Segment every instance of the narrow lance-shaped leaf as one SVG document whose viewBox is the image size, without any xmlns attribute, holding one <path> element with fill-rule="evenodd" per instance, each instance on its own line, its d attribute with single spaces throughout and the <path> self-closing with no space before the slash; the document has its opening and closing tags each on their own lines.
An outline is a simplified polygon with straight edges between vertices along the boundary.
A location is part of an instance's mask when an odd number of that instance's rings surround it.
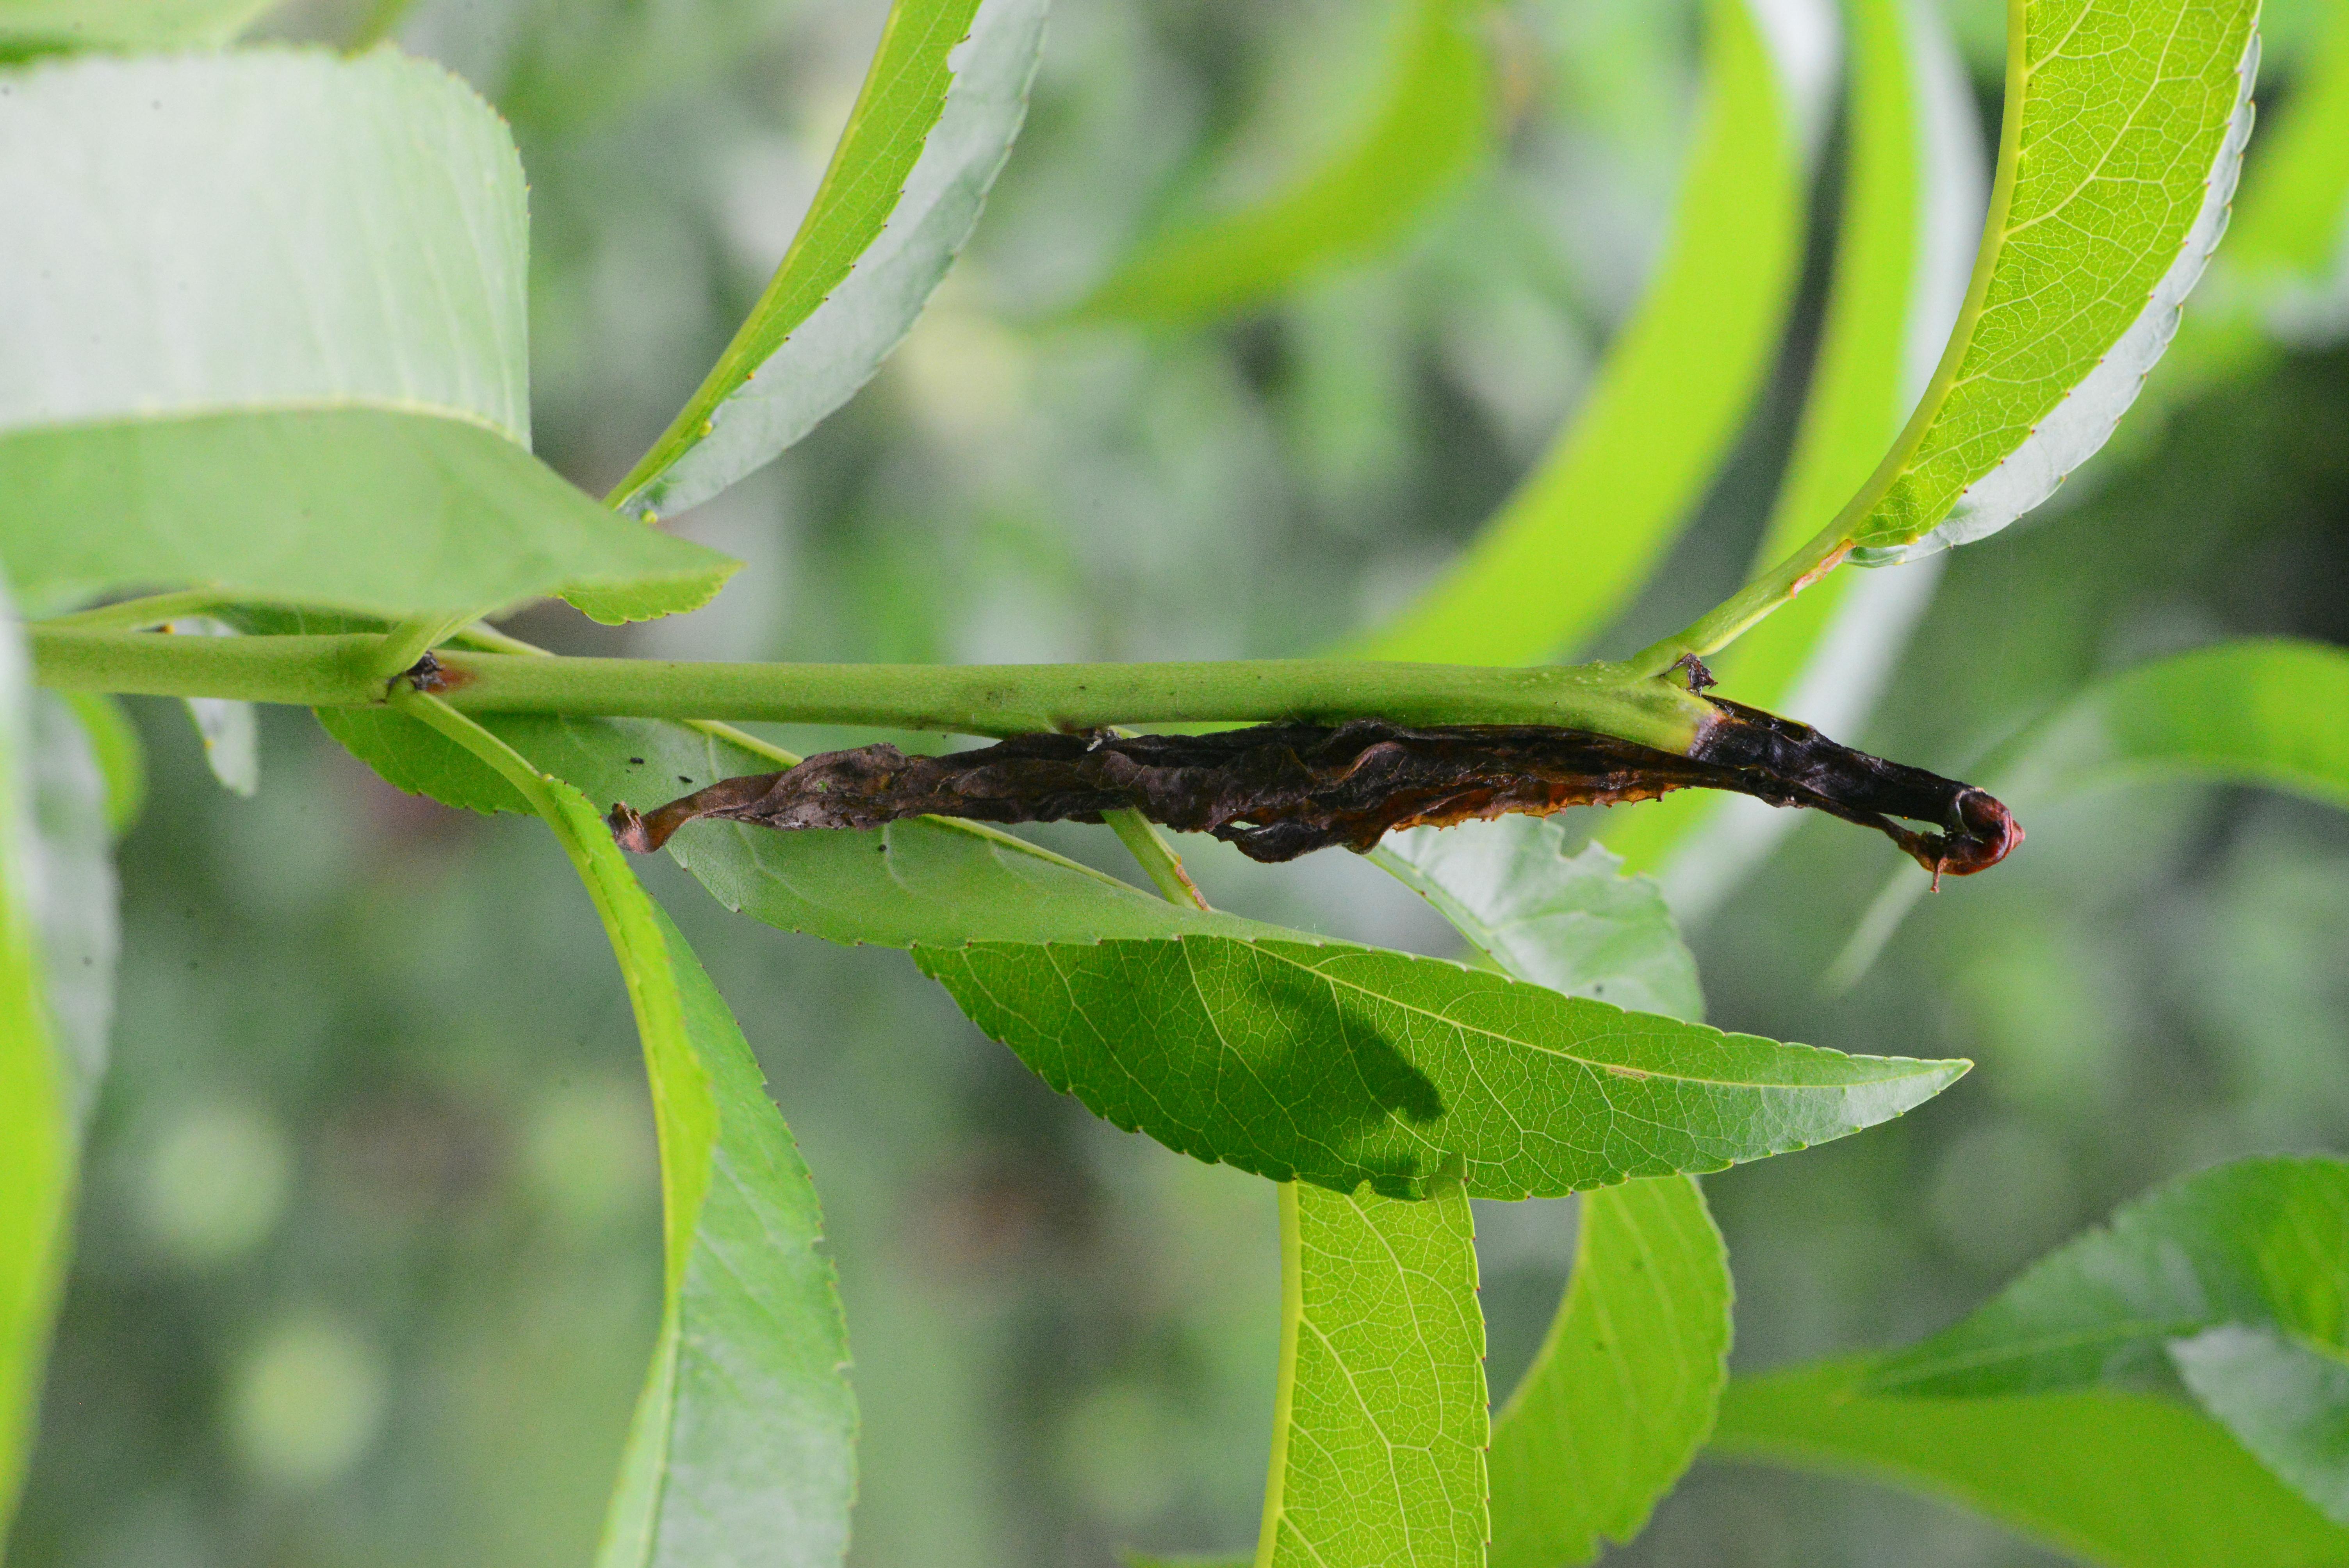
<svg viewBox="0 0 2349 1568">
<path fill-rule="evenodd" d="M 2106 439 L 2176 331 L 2182 305 L 2221 237 L 2251 124 L 2258 0 L 2012 0 L 2006 110 L 1999 161 L 1974 281 L 1940 365 L 1900 441 L 1834 524 L 1837 537 L 1867 563 L 1898 561 L 1986 537 L 2040 503 Z"/>
<path fill-rule="evenodd" d="M 606 619 L 688 608 L 713 593 L 733 563 L 603 511 L 529 454 L 523 294 L 526 231 L 523 172 L 505 127 L 472 92 L 439 67 L 382 50 L 357 59 L 275 48 L 224 55 L 44 63 L 13 75 L 0 110 L 0 552 L 29 613 L 46 615 L 102 593 L 178 586 L 398 616 L 479 610 L 560 591 Z"/>
<path fill-rule="evenodd" d="M 2178 776 L 2267 787 L 2349 810 L 2349 652 L 2323 644 L 2280 639 L 2231 642 L 2148 662 L 2099 682 L 2013 739 L 1984 769 L 1988 788 L 2023 813 L 2096 789 Z M 1930 882 L 1897 872 L 1889 878 L 1827 973 L 1826 984 L 1838 990 L 1854 984 L 1868 971 Z"/>
<path fill-rule="evenodd" d="M 1870 1363 L 1864 1357 L 1731 1380 L 1709 1451 L 1722 1457 L 1861 1478 L 1957 1503 L 2082 1561 L 2112 1568 L 2261 1568 L 2349 1561 L 2349 1535 L 2270 1473 L 2214 1420 L 2173 1398 L 2104 1389 L 1979 1398 L 1923 1398 L 1873 1396 L 1861 1389 Z"/>
<path fill-rule="evenodd" d="M 52 1032 L 40 950 L 38 891 L 27 883 L 34 872 L 26 665 L 17 625 L 0 589 L 0 1540 L 5 1540 L 25 1474 L 53 1315 L 63 1276 L 75 1169 L 69 1074 Z"/>
<path fill-rule="evenodd" d="M 2063 1245 L 2027 1269 L 1999 1297 L 1951 1328 L 1882 1360 L 1870 1381 L 1874 1390 L 1948 1396 L 2033 1391 L 2082 1386 L 2157 1364 L 2167 1342 L 2221 1323 L 2277 1323 L 2336 1345 L 2349 1343 L 2349 1163 L 2314 1159 L 2245 1160 L 2180 1180 L 2116 1212 L 2112 1222 Z"/>
<path fill-rule="evenodd" d="M 1873 1391 L 1956 1397 L 2075 1387 L 2157 1367 L 2167 1356 L 2201 1402 L 2249 1449 L 2338 1522 L 2349 1525 L 2349 1163 L 2333 1160 L 2246 1160 L 2187 1178 L 2116 1212 L 2112 1223 L 2056 1248 L 1964 1322 L 1880 1361 L 1868 1384 Z"/>
<path fill-rule="evenodd" d="M 1871 566 L 1902 562 L 1988 536 L 2039 504 L 2106 441 L 2176 334 L 2184 303 L 2221 238 L 2252 121 L 2259 0 L 2009 0 L 2009 56 L 2001 149 L 1972 282 L 1939 366 L 1898 441 L 1839 514 L 1806 543 L 1684 629 L 1639 653 L 1631 667 L 1652 672 L 1723 647 L 1847 560 Z"/>
<path fill-rule="evenodd" d="M 1727 1374 L 1732 1295 L 1725 1248 L 1693 1177 L 1675 1176 L 1625 1182 L 1582 1196 L 1577 1252 L 1567 1294 L 1537 1358 L 1495 1422 L 1493 1445 L 1493 1568 L 1560 1568 L 1594 1560 L 1603 1539 L 1627 1543 L 1644 1528 L 1656 1503 L 1683 1474 L 1710 1432 Z"/>
<path fill-rule="evenodd" d="M 1487 47 L 1480 35 L 1486 0 L 1412 0 L 1402 13 L 1380 102 L 1358 132 L 1323 163 L 1260 203 L 1170 227 L 1145 241 L 1075 310 L 1077 315 L 1177 323 L 1209 318 L 1272 299 L 1332 264 L 1375 253 L 1403 236 L 1489 152 L 1494 106 Z"/>
<path fill-rule="evenodd" d="M 1970 89 L 1938 15 L 1918 0 L 1854 0 L 1847 124 L 1849 158 L 1844 181 L 1833 282 L 1796 441 L 1754 567 L 1764 569 L 1806 540 L 1867 480 L 1914 406 L 1962 302 L 1987 185 Z M 1939 577 L 1937 562 L 1906 571 L 1829 577 L 1714 658 L 1712 670 L 1728 694 L 1842 736 L 1863 724 Z M 1701 918 L 1795 824 L 1789 812 L 1686 791 L 1634 811 L 1610 813 L 1602 834 L 1636 869 L 1654 871 L 1683 918 Z"/>
<path fill-rule="evenodd" d="M 611 503 L 633 513 L 671 513 L 706 500 L 778 456 L 863 386 L 904 336 L 969 233 L 1025 117 L 1028 88 L 1038 60 L 1048 0 L 895 0 L 866 79 L 815 199 L 774 278 L 705 380 L 665 433 L 614 490 Z"/>
<path fill-rule="evenodd" d="M 1045 944 L 989 942 L 915 949 L 915 957 L 985 1032 L 1010 1046 L 1040 1076 L 1115 1125 L 1145 1132 L 1175 1150 L 1283 1181 L 1301 1179 L 1346 1191 L 1366 1180 L 1386 1195 L 1423 1194 L 1433 1181 L 1461 1179 L 1473 1197 L 1555 1196 L 1636 1176 L 1707 1171 L 1836 1138 L 1904 1112 L 1953 1081 L 1965 1064 L 1845 1056 L 1642 1015 L 1433 959 L 1341 944 L 1189 934 L 1175 940 Z"/>
<path fill-rule="evenodd" d="M 1290 1184 L 1282 1188 L 1283 1311 L 1280 1391 L 1257 1568 L 1323 1568 L 1336 1563 L 1408 1564 L 1410 1568 L 1482 1568 L 1486 1538 L 1485 1459 L 1488 1422 L 1471 1205 L 1455 1181 L 1420 1202 Z"/>
<path fill-rule="evenodd" d="M 605 1524 L 597 1568 L 696 1568 L 717 1563 L 771 1563 L 816 1568 L 843 1561 L 854 1489 L 854 1400 L 848 1386 L 845 1333 L 812 1184 L 731 1015 L 673 925 L 644 892 L 593 806 L 570 785 L 542 775 L 499 740 L 446 708 L 408 698 L 409 708 L 492 764 L 553 828 L 592 895 L 618 959 L 642 1037 L 659 1137 L 664 1196 L 665 1285 L 662 1326 Z"/>
<path fill-rule="evenodd" d="M 1732 1291 L 1725 1249 L 1694 1180 L 1678 1175 L 1628 1181 L 1582 1194 L 1577 1252 L 1568 1289 L 1539 1352 L 1495 1422 L 1492 1455 L 1492 1562 L 1495 1568 L 1558 1568 L 1594 1558 L 1602 1537 L 1628 1542 L 1688 1467 L 1709 1430 L 1726 1373 Z M 1616 1000 L 1646 992 L 1651 1009 L 1694 1020 L 1702 1015 L 1694 967 L 1659 890 L 1648 878 L 1621 875 L 1618 860 L 1598 845 L 1568 858 L 1563 828 L 1553 819 L 1516 818 L 1445 831 L 1397 835 L 1376 856 L 1513 975 L 1571 994 Z"/>
<path fill-rule="evenodd" d="M 1642 584 L 1687 521 L 1733 439 L 1769 366 L 1796 279 L 1804 212 L 1804 103 L 1830 13 L 1811 4 L 1768 7 L 1770 26 L 1743 0 L 1711 0 L 1702 101 L 1667 254 L 1639 308 L 1619 335 L 1585 402 L 1516 494 L 1440 581 L 1392 624 L 1362 640 L 1356 651 L 1373 658 L 1509 665 L 1541 661 L 1593 635 Z"/>
</svg>

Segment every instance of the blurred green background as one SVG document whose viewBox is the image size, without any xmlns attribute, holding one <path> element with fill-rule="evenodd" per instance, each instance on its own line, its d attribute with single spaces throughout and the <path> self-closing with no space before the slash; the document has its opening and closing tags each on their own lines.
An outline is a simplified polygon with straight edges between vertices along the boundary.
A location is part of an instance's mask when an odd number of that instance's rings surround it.
<svg viewBox="0 0 2349 1568">
<path fill-rule="evenodd" d="M 125 947 L 115 1059 L 95 1124 L 75 1263 L 16 1563 L 86 1568 L 585 1563 L 657 1315 L 658 1203 L 629 1013 L 591 910 L 545 835 L 394 794 L 294 711 L 264 715 L 262 793 L 243 802 L 212 786 L 183 713 L 142 705 L 154 789 L 123 857 Z M 624 633 L 532 611 L 513 629 L 562 649 L 728 658 L 1008 660 L 1305 654 L 1402 603 L 1470 536 L 1569 413 L 1659 251 L 1689 118 L 1698 18 L 1686 0 L 1518 0 L 1493 16 L 1506 121 L 1501 155 L 1390 251 L 1227 325 L 1155 332 L 1053 321 L 1173 202 L 1238 201 L 1309 162 L 1359 114 L 1396 11 L 1390 0 L 1059 0 L 1029 124 L 970 251 L 879 379 L 777 465 L 678 524 L 748 564 L 709 609 Z M 1741 1367 L 1903 1339 L 1948 1322 L 2037 1252 L 2157 1180 L 2236 1154 L 2349 1143 L 2349 820 L 2271 795 L 2170 784 L 2106 792 L 2039 815 L 2010 865 L 1926 901 L 1857 990 L 1830 998 L 1818 980 L 1894 861 L 1876 837 L 1808 820 L 1692 936 L 1716 1024 L 1853 1050 L 1976 1057 L 1975 1074 L 1903 1122 L 1708 1180 L 1736 1268 Z M 1277 1344 L 1272 1189 L 1096 1123 L 971 1029 L 898 953 L 837 949 L 732 919 L 665 861 L 649 875 L 734 1006 L 817 1177 L 842 1272 L 866 1429 L 854 1559 L 864 1568 L 1093 1568 L 1121 1548 L 1239 1549 L 1254 1539 Z M 854 93 L 885 11 L 882 0 L 421 0 L 398 36 L 477 83 L 513 123 L 532 180 L 538 448 L 591 491 L 616 480 L 696 383 L 785 247 Z M 1951 773 L 2096 675 L 2223 636 L 2284 632 L 2349 642 L 2349 352 L 2308 350 L 2156 414 L 2023 525 L 1957 557 L 1860 745 Z M 1702 1464 L 1622 1563 L 1992 1565 L 2054 1561 L 1954 1511 L 1860 1486 Z M 1826 271 L 1818 244 L 1775 385 L 1665 576 L 1598 646 L 1628 652 L 1731 587 L 1765 518 L 1806 368 Z M 1216 903 L 1264 917 L 1437 954 L 1455 942 L 1400 885 L 1337 851 L 1276 870 L 1193 839 L 1180 845 Z M 1553 1309 L 1572 1243 L 1571 1202 L 1479 1207 L 1494 1387 L 1506 1389 Z M 2283 106 L 2321 6 L 2270 0 L 2263 108 Z M 2001 6 L 1964 0 L 1949 12 L 1994 125 Z M 265 31 L 336 40 L 371 7 L 315 4 L 277 14 Z M 1107 830 L 1068 828 L 1052 846 L 1131 876 Z M 777 732 L 803 749 L 847 736 Z"/>
</svg>

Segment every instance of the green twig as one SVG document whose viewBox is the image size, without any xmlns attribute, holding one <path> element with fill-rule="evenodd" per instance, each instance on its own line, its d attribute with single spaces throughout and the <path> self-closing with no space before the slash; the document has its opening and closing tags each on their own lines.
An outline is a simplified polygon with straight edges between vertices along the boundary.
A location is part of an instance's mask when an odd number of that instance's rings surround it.
<svg viewBox="0 0 2349 1568">
<path fill-rule="evenodd" d="M 124 601 L 58 616 L 38 623 L 39 626 L 69 630 L 132 632 L 148 630 L 184 617 L 192 616 L 221 606 L 225 602 L 221 594 L 206 590 L 187 590 Z"/>
<path fill-rule="evenodd" d="M 456 633 L 472 627 L 478 620 L 472 613 L 416 617 L 395 625 L 382 635 L 377 654 L 368 660 L 369 674 L 387 680 L 413 667 L 424 655 Z"/>
<path fill-rule="evenodd" d="M 1139 810 L 1125 807 L 1102 812 L 1102 820 L 1110 826 L 1164 896 L 1171 903 L 1188 904 L 1204 912 L 1210 909 L 1200 890 L 1188 875 L 1175 851 L 1160 832 Z"/>
<path fill-rule="evenodd" d="M 839 724 L 994 736 L 1180 721 L 1329 722 L 1375 717 L 1403 724 L 1540 724 L 1582 728 L 1683 754 L 1709 725 L 1716 710 L 1671 678 L 1644 677 L 1612 665 L 1519 669 L 1321 660 L 1005 665 L 719 664 L 463 652 L 441 648 L 440 695 L 458 711 Z M 368 707 L 383 702 L 384 637 L 367 634 L 186 639 L 30 627 L 37 681 L 48 687 L 165 696 L 211 696 L 314 707 Z"/>
</svg>

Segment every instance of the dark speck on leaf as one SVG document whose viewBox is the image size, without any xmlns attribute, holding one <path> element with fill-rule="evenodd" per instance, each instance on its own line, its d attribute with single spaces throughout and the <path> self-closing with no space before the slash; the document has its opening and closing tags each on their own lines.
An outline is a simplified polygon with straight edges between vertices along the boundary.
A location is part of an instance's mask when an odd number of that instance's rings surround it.
<svg viewBox="0 0 2349 1568">
<path fill-rule="evenodd" d="M 687 775 L 678 776 L 678 781 L 682 784 L 690 784 L 692 781 L 691 777 Z"/>
<path fill-rule="evenodd" d="M 645 763 L 645 758 L 640 757 L 632 757 L 627 759 L 631 766 L 641 766 Z"/>
</svg>

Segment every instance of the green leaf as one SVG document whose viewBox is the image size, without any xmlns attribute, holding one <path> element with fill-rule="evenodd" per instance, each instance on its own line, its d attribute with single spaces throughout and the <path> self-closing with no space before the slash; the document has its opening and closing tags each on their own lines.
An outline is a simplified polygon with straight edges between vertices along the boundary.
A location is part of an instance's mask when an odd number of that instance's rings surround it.
<svg viewBox="0 0 2349 1568">
<path fill-rule="evenodd" d="M 2048 804 L 2092 790 L 2153 778 L 2184 776 L 2265 786 L 2349 809 L 2349 651 L 2313 642 L 2259 639 L 2222 644 L 2142 664 L 2095 685 L 2025 734 L 1992 772 L 2011 801 Z"/>
<path fill-rule="evenodd" d="M 165 49 L 225 44 L 273 4 L 273 0 L 0 0 L 0 57 L 50 50 L 131 48 Z"/>
<path fill-rule="evenodd" d="M 1764 569 L 1808 539 L 1876 468 L 1930 376 L 1932 362 L 1961 307 L 1986 184 L 1970 88 L 1936 12 L 1898 0 L 1856 0 L 1849 7 L 1852 64 L 1847 109 L 1849 154 L 1826 316 L 1796 438 L 1755 566 Z M 1849 734 L 1864 722 L 1937 582 L 1936 563 L 1900 572 L 1830 575 L 1711 661 L 1723 688 L 1754 706 L 1795 714 L 1830 734 Z M 1693 920 L 1712 909 L 1795 823 L 1793 814 L 1707 791 L 1684 791 L 1609 815 L 1602 836 L 1638 870 L 1654 870 L 1676 908 Z"/>
<path fill-rule="evenodd" d="M 1557 1568 L 1595 1559 L 1602 1537 L 1626 1543 L 1643 1529 L 1654 1506 L 1685 1471 L 1710 1431 L 1727 1372 L 1733 1294 L 1725 1248 L 1693 1178 L 1675 1176 L 1624 1183 L 1582 1196 L 1576 1260 L 1566 1297 L 1535 1360 L 1495 1422 L 1492 1453 L 1493 1568 Z"/>
<path fill-rule="evenodd" d="M 67 1064 L 53 1037 L 40 951 L 39 913 L 30 896 L 35 856 L 26 660 L 17 626 L 0 590 L 0 1540 L 5 1540 L 25 1473 L 53 1315 L 63 1278 L 75 1169 L 70 1081 Z"/>
<path fill-rule="evenodd" d="M 2221 236 L 2251 122 L 2258 0 L 2013 0 L 2004 126 L 1991 207 L 1967 303 L 1934 377 L 1900 440 L 1833 525 L 1864 564 L 1900 561 L 1988 536 L 2041 502 L 2106 439 L 2176 331 L 2181 307 Z"/>
<path fill-rule="evenodd" d="M 2032 1265 L 1992 1301 L 1948 1330 L 1883 1358 L 1870 1382 L 1871 1390 L 1950 1397 L 2041 1391 L 2085 1386 L 2106 1378 L 2158 1368 L 2166 1343 L 2223 1323 L 2279 1325 L 2337 1348 L 2349 1346 L 2349 1163 L 2326 1159 L 2244 1160 L 2179 1180 L 2116 1212 L 2109 1227 L 2090 1230 Z"/>
<path fill-rule="evenodd" d="M 1721 1408 L 1711 1451 L 1724 1457 L 1864 1478 L 1957 1502 L 2085 1561 L 2115 1568 L 2272 1568 L 2349 1562 L 2349 1535 L 2264 1470 L 2213 1420 L 2175 1399 L 2102 1389 L 1988 1398 L 1939 1399 L 1871 1397 L 1858 1390 L 1869 1364 L 1864 1357 L 1731 1381 Z"/>
<path fill-rule="evenodd" d="M 2020 814 L 2104 788 L 2178 776 L 2271 788 L 2349 810 L 2349 652 L 2313 642 L 2261 639 L 2226 643 L 2149 662 L 2098 682 L 2011 741 L 1981 770 L 1987 788 Z M 1831 989 L 1847 988 L 1867 972 L 1930 882 L 1921 870 L 1903 866 L 1890 875 L 1824 979 Z"/>
<path fill-rule="evenodd" d="M 709 498 L 776 457 L 861 387 L 901 340 L 976 224 L 986 196 L 1024 119 L 1028 88 L 1040 50 L 1047 0 L 895 0 L 866 80 L 810 211 L 768 288 L 702 384 L 667 429 L 614 491 L 611 503 L 633 513 L 671 513 Z"/>
<path fill-rule="evenodd" d="M 1482 1568 L 1486 1535 L 1485 1450 L 1488 1428 L 1473 1220 L 1467 1197 L 1455 1181 L 1418 1203 L 1293 1184 L 1282 1187 L 1283 1313 L 1279 1398 L 1257 1563 L 1270 1568 L 1329 1568 L 1337 1564 L 1408 1564 L 1410 1568 Z"/>
<path fill-rule="evenodd" d="M 2189 1391 L 2252 1453 L 2337 1524 L 2349 1525 L 2349 1357 L 2335 1346 L 2320 1346 L 2275 1327 L 2228 1324 L 2171 1345 L 2170 1355 Z"/>
<path fill-rule="evenodd" d="M 1045 1080 L 1119 1127 L 1143 1131 L 1174 1150 L 1286 1181 L 1299 1179 L 1346 1191 L 1367 1179 L 1384 1195 L 1413 1196 L 1456 1174 L 1473 1196 L 1516 1199 L 1606 1186 L 1629 1176 L 1713 1170 L 1842 1136 L 1904 1112 L 1956 1079 L 1965 1064 L 1847 1056 L 1641 1015 L 1433 959 L 1334 944 L 1191 934 L 1174 940 L 1043 944 L 976 941 L 957 947 L 916 946 L 914 956 L 986 1033 L 1009 1046 Z"/>
<path fill-rule="evenodd" d="M 1774 56 L 1774 41 L 1742 0 L 1711 0 L 1704 94 L 1668 253 L 1645 298 L 1619 335 L 1584 404 L 1518 490 L 1442 579 L 1390 626 L 1361 640 L 1356 651 L 1370 658 L 1502 665 L 1534 663 L 1590 638 L 1645 582 L 1688 521 L 1738 432 L 1771 365 L 1796 279 L 1804 216 L 1801 61 Z"/>
<path fill-rule="evenodd" d="M 1487 46 L 1480 35 L 1486 0 L 1412 0 L 1401 17 L 1376 109 L 1334 156 L 1258 204 L 1169 227 L 1139 245 L 1074 313 L 1079 316 L 1183 324 L 1218 317 L 1271 299 L 1334 264 L 1379 253 L 1406 234 L 1490 152 L 1494 108 Z"/>
<path fill-rule="evenodd" d="M 1869 1381 L 1870 1390 L 1949 1397 L 2048 1391 L 2158 1371 L 2165 1352 L 2212 1414 L 2336 1521 L 2349 1525 L 2349 1162 L 2321 1160 L 2245 1160 L 2185 1179 L 2117 1212 L 2111 1224 L 2067 1243 L 2024 1272 L 2001 1295 L 1951 1329 L 1882 1359 Z"/>
<path fill-rule="evenodd" d="M 597 1562 L 599 1568 L 694 1568 L 719 1561 L 836 1565 L 844 1557 L 854 1485 L 855 1400 L 847 1381 L 848 1346 L 831 1262 L 818 1248 L 823 1226 L 814 1186 L 734 1018 L 673 925 L 646 899 L 673 968 L 687 1055 L 674 1054 L 675 1038 L 649 1050 L 672 1240 L 663 1326 L 651 1377 L 640 1398 Z M 603 831 L 600 819 L 578 799 L 578 830 Z"/>
<path fill-rule="evenodd" d="M 383 49 L 357 59 L 276 48 L 227 55 L 121 59 L 86 57 L 12 72 L 0 100 L 0 210 L 27 216 L 1 228 L 0 552 L 30 614 L 47 614 L 99 593 L 183 586 L 383 614 L 453 614 L 576 588 L 604 611 L 687 608 L 709 597 L 733 566 L 720 555 L 610 515 L 529 455 L 523 288 L 526 235 L 523 173 L 504 126 L 467 88 L 438 67 Z"/>
<path fill-rule="evenodd" d="M 1621 875 L 1621 860 L 1596 843 L 1569 855 L 1567 831 L 1557 819 L 1516 815 L 1444 829 L 1423 828 L 1389 835 L 1371 858 L 1426 899 L 1479 950 L 1511 975 L 1572 995 L 1588 996 L 1631 1010 L 1694 1021 L 1705 1011 L 1695 966 L 1659 889 L 1649 879 Z"/>
<path fill-rule="evenodd" d="M 664 1195 L 665 1286 L 663 1323 L 605 1523 L 597 1568 L 696 1568 L 713 1563 L 780 1563 L 807 1568 L 843 1561 L 854 1489 L 855 1402 L 846 1379 L 847 1343 L 813 1186 L 738 1026 L 682 937 L 641 888 L 595 807 L 571 785 L 537 774 L 525 760 L 450 710 L 425 705 L 432 722 L 498 770 L 553 828 L 594 899 L 623 972 L 644 1047 L 659 1136 Z"/>
</svg>

